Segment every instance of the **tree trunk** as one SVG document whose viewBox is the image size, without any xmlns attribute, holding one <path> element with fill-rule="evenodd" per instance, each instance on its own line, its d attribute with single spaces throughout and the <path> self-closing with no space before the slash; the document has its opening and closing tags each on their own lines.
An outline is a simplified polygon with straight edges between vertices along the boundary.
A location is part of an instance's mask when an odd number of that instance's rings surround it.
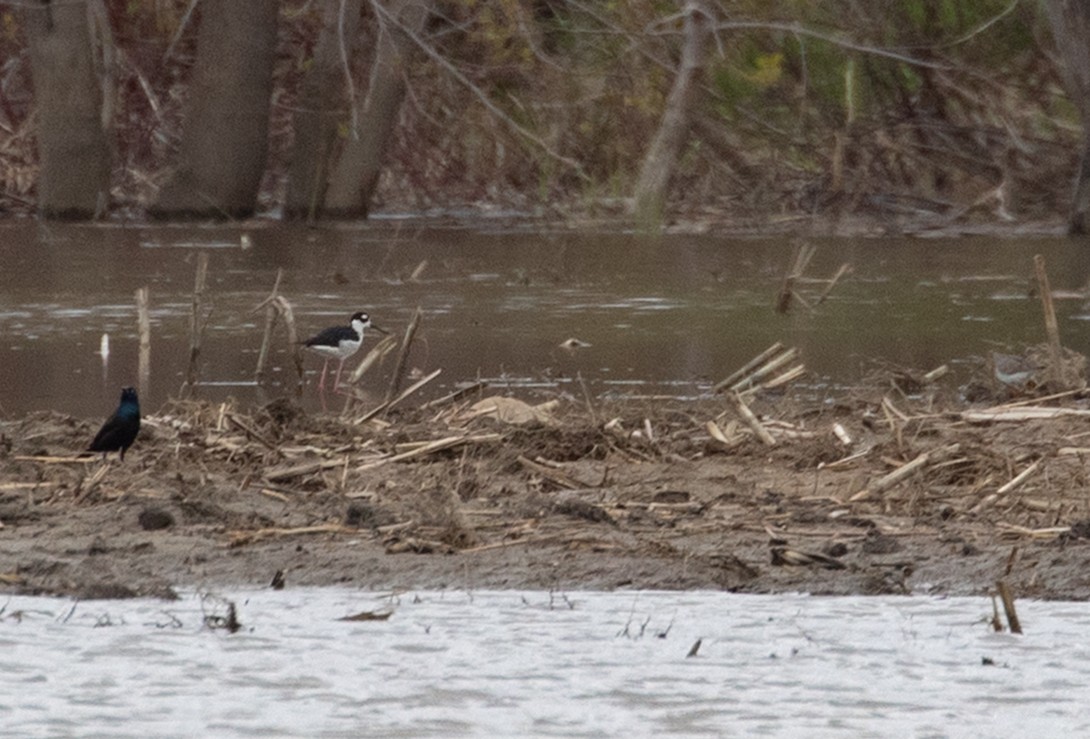
<svg viewBox="0 0 1090 739">
<path fill-rule="evenodd" d="M 1077 175 L 1069 218 L 1069 231 L 1074 234 L 1086 234 L 1090 228 L 1090 146 L 1090 0 L 1046 0 L 1045 7 L 1060 55 L 1064 63 L 1064 76 L 1069 95 L 1080 112 L 1084 131 L 1080 165 Z"/>
<path fill-rule="evenodd" d="M 266 162 L 269 108 L 272 85 L 272 70 L 276 48 L 278 0 L 206 0 L 201 5 L 202 16 L 198 40 L 198 57 L 195 63 L 176 170 L 150 211 L 157 217 L 246 217 L 253 213 Z"/>
<path fill-rule="evenodd" d="M 108 203 L 111 164 L 109 147 L 101 118 L 102 89 L 94 71 L 87 5 L 80 3 L 52 3 L 46 2 L 26 3 L 25 15 L 38 113 L 37 139 L 40 161 L 38 185 L 38 213 L 48 218 L 80 219 L 93 217 L 105 210 Z"/>
<path fill-rule="evenodd" d="M 327 2 L 323 14 L 323 26 L 315 46 L 312 64 L 302 84 L 298 111 L 293 118 L 294 141 L 291 160 L 288 166 L 288 181 L 284 212 L 285 218 L 314 220 L 323 205 L 331 162 L 339 128 L 344 123 L 346 107 L 355 103 L 346 93 L 346 82 L 357 44 L 362 0 L 343 0 L 343 2 Z"/>
<path fill-rule="evenodd" d="M 653 224 L 660 220 L 667 189 L 681 151 L 688 137 L 692 123 L 692 113 L 699 96 L 699 81 L 705 61 L 705 51 L 711 36 L 711 24 L 707 9 L 698 3 L 690 3 L 686 6 L 684 26 L 684 44 L 679 68 L 667 100 L 660 126 L 644 158 L 634 191 L 634 212 L 639 220 Z"/>
<path fill-rule="evenodd" d="M 362 101 L 358 115 L 358 131 L 349 132 L 349 138 L 331 176 L 324 209 L 326 215 L 341 218 L 366 217 L 406 90 L 405 74 L 416 45 L 409 35 L 419 32 L 431 9 L 431 0 L 393 0 L 385 13 L 376 2 L 379 32 L 366 98 Z"/>
</svg>

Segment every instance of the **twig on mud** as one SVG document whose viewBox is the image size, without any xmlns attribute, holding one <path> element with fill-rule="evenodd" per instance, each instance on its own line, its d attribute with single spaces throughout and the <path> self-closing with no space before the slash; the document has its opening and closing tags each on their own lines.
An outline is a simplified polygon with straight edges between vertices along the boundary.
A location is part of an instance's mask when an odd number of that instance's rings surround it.
<svg viewBox="0 0 1090 739">
<path fill-rule="evenodd" d="M 265 480 L 269 482 L 279 482 L 296 478 L 311 474 L 323 470 L 336 468 L 341 466 L 345 463 L 343 459 L 334 459 L 308 463 L 278 470 L 270 470 L 265 475 Z"/>
<path fill-rule="evenodd" d="M 954 443 L 922 453 L 912 460 L 882 477 L 849 498 L 847 502 L 856 502 L 881 493 L 897 484 L 930 464 L 944 460 L 951 456 L 960 450 L 960 444 Z"/>
<path fill-rule="evenodd" d="M 111 466 L 109 463 L 105 463 L 91 474 L 89 477 L 81 481 L 75 493 L 74 501 L 78 503 L 86 499 L 102 480 L 103 480 Z"/>
<path fill-rule="evenodd" d="M 68 464 L 72 463 L 79 464 L 91 464 L 98 461 L 98 457 L 90 455 L 86 456 L 60 457 L 56 456 L 28 455 L 15 455 L 12 460 L 19 461 L 27 461 L 48 464 Z"/>
<path fill-rule="evenodd" d="M 264 528 L 250 531 L 244 530 L 239 530 L 228 532 L 230 536 L 229 548 L 256 542 L 267 538 L 332 533 L 358 534 L 358 530 L 341 524 L 326 524 L 313 526 L 289 528 L 276 527 Z"/>
<path fill-rule="evenodd" d="M 358 466 L 356 471 L 373 469 L 388 463 L 403 461 L 468 444 L 485 443 L 500 441 L 505 437 L 501 434 L 492 433 L 473 436 L 458 435 L 427 442 L 414 449 Z"/>
<path fill-rule="evenodd" d="M 742 419 L 754 432 L 760 441 L 769 446 L 775 446 L 777 442 L 768 430 L 763 426 L 738 393 L 735 392 L 730 394 L 730 399 Z"/>
<path fill-rule="evenodd" d="M 993 493 L 982 500 L 970 509 L 973 514 L 978 513 L 994 503 L 1002 496 L 1018 488 L 1034 473 L 1039 469 L 1044 459 L 1038 459 L 1008 482 L 1000 487 Z"/>
<path fill-rule="evenodd" d="M 460 553 L 465 554 L 476 553 L 517 546 L 532 544 L 550 544 L 562 541 L 568 541 L 570 536 L 566 534 L 559 534 L 540 537 L 529 537 L 518 539 L 508 539 L 461 550 Z"/>
<path fill-rule="evenodd" d="M 1061 526 L 1041 528 L 1030 528 L 1004 522 L 997 522 L 996 527 L 1006 534 L 1025 536 L 1036 539 L 1052 539 L 1071 532 L 1072 527 L 1068 526 Z"/>
<path fill-rule="evenodd" d="M 226 418 L 233 424 L 251 438 L 259 442 L 279 456 L 283 456 L 277 444 L 267 438 L 259 431 L 234 413 L 227 412 Z"/>
<path fill-rule="evenodd" d="M 478 392 L 488 387 L 488 382 L 479 380 L 465 387 L 454 391 L 444 396 L 427 402 L 420 406 L 420 410 L 428 410 L 457 402 L 471 394 Z"/>
<path fill-rule="evenodd" d="M 536 474 L 549 480 L 560 487 L 570 489 L 586 489 L 592 487 L 591 486 L 561 471 L 548 466 L 548 465 L 532 460 L 520 454 L 517 458 L 518 463 L 528 470 Z"/>
<path fill-rule="evenodd" d="M 370 411 L 352 421 L 353 425 L 359 425 L 363 424 L 387 410 L 395 406 L 418 390 L 432 381 L 442 372 L 441 367 L 415 383 L 404 391 L 394 399 L 387 401 L 374 408 Z"/>
<path fill-rule="evenodd" d="M 1015 407 L 998 406 L 994 408 L 977 410 L 968 410 L 960 413 L 960 418 L 970 423 L 985 423 L 1005 421 L 1049 420 L 1064 416 L 1090 416 L 1090 410 L 1062 407 L 1029 406 Z"/>
</svg>

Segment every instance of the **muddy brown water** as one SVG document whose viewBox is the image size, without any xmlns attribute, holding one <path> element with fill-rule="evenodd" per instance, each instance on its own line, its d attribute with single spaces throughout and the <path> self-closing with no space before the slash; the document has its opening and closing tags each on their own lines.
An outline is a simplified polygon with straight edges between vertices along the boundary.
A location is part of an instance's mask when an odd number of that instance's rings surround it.
<svg viewBox="0 0 1090 739">
<path fill-rule="evenodd" d="M 293 378 L 282 333 L 272 358 L 273 382 L 263 389 L 252 383 L 264 318 L 253 309 L 268 295 L 279 267 L 285 270 L 281 291 L 294 305 L 300 333 L 305 336 L 365 309 L 392 331 L 403 329 L 419 305 L 424 316 L 410 363 L 418 372 L 444 371 L 421 396 L 436 395 L 479 378 L 526 396 L 539 391 L 602 395 L 696 397 L 775 340 L 800 347 L 810 374 L 799 386 L 819 393 L 855 382 L 876 359 L 924 369 L 946 362 L 965 369 L 991 350 L 1038 342 L 1044 337 L 1039 302 L 1032 294 L 1033 254 L 1046 256 L 1066 346 L 1090 354 L 1089 309 L 1080 293 L 1090 277 L 1084 245 L 1061 239 L 809 239 L 818 247 L 807 276 L 827 278 L 845 261 L 855 269 L 813 313 L 799 306 L 786 317 L 771 306 L 794 247 L 790 239 L 736 239 L 713 235 L 651 237 L 634 234 L 573 233 L 491 227 L 451 228 L 388 220 L 350 228 L 308 229 L 261 223 L 235 227 L 64 226 L 11 223 L 0 226 L 0 413 L 11 416 L 45 408 L 91 418 L 112 410 L 120 385 L 135 384 L 138 347 L 134 290 L 150 287 L 152 331 L 151 383 L 143 405 L 151 412 L 179 391 L 188 358 L 190 300 L 197 254 L 209 253 L 209 318 L 201 361 L 202 397 L 258 400 L 284 392 Z M 392 368 L 392 358 L 361 383 L 380 397 Z M 319 407 L 313 385 L 322 361 L 310 356 L 304 404 Z M 558 346 L 571 337 L 590 345 L 571 354 Z M 104 367 L 99 352 L 103 333 L 110 336 L 109 363 Z M 821 283 L 803 283 L 800 290 L 811 298 L 821 291 Z"/>
</svg>

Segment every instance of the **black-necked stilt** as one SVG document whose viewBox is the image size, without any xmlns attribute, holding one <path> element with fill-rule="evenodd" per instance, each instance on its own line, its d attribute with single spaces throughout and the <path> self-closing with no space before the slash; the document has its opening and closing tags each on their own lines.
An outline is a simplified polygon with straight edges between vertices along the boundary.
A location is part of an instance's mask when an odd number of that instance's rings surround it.
<svg viewBox="0 0 1090 739">
<path fill-rule="evenodd" d="M 136 390 L 131 387 L 124 387 L 122 391 L 119 405 L 117 409 L 104 423 L 89 446 L 88 450 L 94 452 L 103 452 L 103 459 L 109 451 L 119 451 L 122 462 L 126 450 L 132 445 L 140 429 L 140 410 Z"/>
<path fill-rule="evenodd" d="M 327 328 L 304 342 L 304 347 L 326 357 L 319 383 L 318 389 L 323 390 L 329 360 L 334 358 L 339 360 L 334 387 L 335 392 L 339 387 L 339 380 L 344 362 L 351 356 L 356 353 L 361 346 L 365 329 L 372 328 L 384 334 L 389 333 L 372 322 L 368 314 L 364 312 L 353 313 L 349 326 L 338 326 Z"/>
</svg>

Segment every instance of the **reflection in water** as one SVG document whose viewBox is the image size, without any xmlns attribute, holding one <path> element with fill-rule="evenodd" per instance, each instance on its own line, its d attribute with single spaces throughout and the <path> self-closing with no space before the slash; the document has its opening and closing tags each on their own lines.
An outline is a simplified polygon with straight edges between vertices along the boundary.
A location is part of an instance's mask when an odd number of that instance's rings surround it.
<svg viewBox="0 0 1090 739">
<path fill-rule="evenodd" d="M 1039 342 L 1043 336 L 1038 302 L 1029 296 L 1033 253 L 1045 254 L 1056 289 L 1082 289 L 1090 270 L 1081 247 L 1068 241 L 814 239 L 818 249 L 808 274 L 830 277 L 844 261 L 856 268 L 819 309 L 777 316 L 771 305 L 793 248 L 780 240 L 730 240 L 708 235 L 648 237 L 626 234 L 563 234 L 418 228 L 377 223 L 355 228 L 312 230 L 272 224 L 249 229 L 253 248 L 240 248 L 241 228 L 1 226 L 0 236 L 0 411 L 11 415 L 44 408 L 93 417 L 107 411 L 120 387 L 135 382 L 137 347 L 134 291 L 149 286 L 152 332 L 151 388 L 145 405 L 152 412 L 180 390 L 187 356 L 190 301 L 197 252 L 206 249 L 210 257 L 208 301 L 213 309 L 202 346 L 201 393 L 210 398 L 261 399 L 252 381 L 264 318 L 253 309 L 270 293 L 278 267 L 286 270 L 281 292 L 291 301 L 302 336 L 365 309 L 382 325 L 400 331 L 419 305 L 425 314 L 410 364 L 420 374 L 443 368 L 441 379 L 427 388 L 432 396 L 481 377 L 526 395 L 541 387 L 581 396 L 576 377 L 597 394 L 696 396 L 776 340 L 801 348 L 814 393 L 826 384 L 851 384 L 873 358 L 921 368 L 987 355 L 993 349 Z M 1061 330 L 1069 347 L 1090 352 L 1082 299 L 1060 300 Z M 271 395 L 283 392 L 293 373 L 282 335 L 273 357 Z M 379 398 L 385 392 L 391 362 L 361 382 Z M 109 334 L 109 363 L 105 378 L 99 368 L 103 334 Z M 570 337 L 590 345 L 574 353 L 560 347 Z M 312 376 L 304 402 L 316 410 Z"/>
</svg>

